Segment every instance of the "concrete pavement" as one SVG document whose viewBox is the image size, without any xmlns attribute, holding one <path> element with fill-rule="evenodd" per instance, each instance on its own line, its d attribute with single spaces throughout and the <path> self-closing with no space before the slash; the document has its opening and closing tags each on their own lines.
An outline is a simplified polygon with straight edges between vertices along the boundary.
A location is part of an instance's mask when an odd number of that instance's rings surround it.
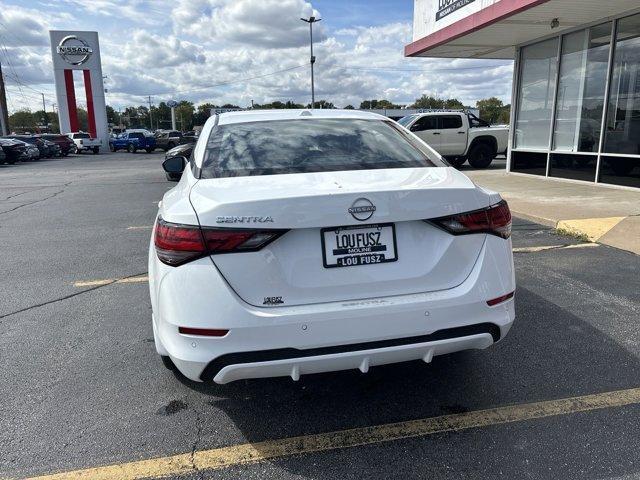
<svg viewBox="0 0 640 480">
<path fill-rule="evenodd" d="M 608 186 L 575 182 L 557 179 L 509 173 L 494 168 L 485 170 L 463 170 L 478 185 L 500 192 L 508 202 L 514 215 L 545 225 L 553 227 L 562 232 L 571 234 L 592 242 L 596 242 L 640 254 L 640 191 L 616 188 Z"/>
</svg>

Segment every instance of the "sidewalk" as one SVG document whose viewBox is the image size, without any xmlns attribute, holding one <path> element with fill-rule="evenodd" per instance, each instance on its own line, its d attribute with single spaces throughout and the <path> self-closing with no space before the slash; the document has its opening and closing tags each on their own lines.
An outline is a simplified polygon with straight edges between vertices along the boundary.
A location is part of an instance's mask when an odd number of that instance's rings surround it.
<svg viewBox="0 0 640 480">
<path fill-rule="evenodd" d="M 526 175 L 509 174 L 502 170 L 464 170 L 465 174 L 479 185 L 498 192 L 507 200 L 514 215 L 578 235 L 592 241 L 640 254 L 640 191 L 634 191 Z"/>
</svg>

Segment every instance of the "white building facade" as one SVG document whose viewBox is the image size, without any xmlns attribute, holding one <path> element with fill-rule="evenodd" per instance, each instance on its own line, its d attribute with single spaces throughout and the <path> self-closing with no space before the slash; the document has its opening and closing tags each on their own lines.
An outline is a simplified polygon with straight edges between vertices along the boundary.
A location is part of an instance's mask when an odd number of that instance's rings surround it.
<svg viewBox="0 0 640 480">
<path fill-rule="evenodd" d="M 507 167 L 508 171 L 640 188 L 640 3 L 636 0 L 484 0 L 415 0 L 413 42 L 405 47 L 405 56 L 461 58 L 515 59 L 512 97 L 511 124 Z"/>
</svg>

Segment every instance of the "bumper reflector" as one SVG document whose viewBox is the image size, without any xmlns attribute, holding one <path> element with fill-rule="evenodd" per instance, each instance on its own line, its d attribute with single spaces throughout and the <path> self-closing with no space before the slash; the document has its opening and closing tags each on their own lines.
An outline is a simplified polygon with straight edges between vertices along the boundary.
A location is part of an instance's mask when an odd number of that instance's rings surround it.
<svg viewBox="0 0 640 480">
<path fill-rule="evenodd" d="M 179 333 L 189 335 L 193 335 L 215 337 L 222 337 L 226 335 L 230 330 L 218 329 L 208 329 L 185 327 L 179 327 Z"/>
<path fill-rule="evenodd" d="M 507 294 L 487 301 L 488 306 L 494 306 L 512 298 L 513 297 L 515 292 L 512 292 Z"/>
</svg>

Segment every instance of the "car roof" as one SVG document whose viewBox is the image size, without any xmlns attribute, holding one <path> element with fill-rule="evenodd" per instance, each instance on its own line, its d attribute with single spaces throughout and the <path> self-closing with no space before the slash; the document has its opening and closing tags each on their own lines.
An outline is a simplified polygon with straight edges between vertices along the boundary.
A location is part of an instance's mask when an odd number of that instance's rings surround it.
<svg viewBox="0 0 640 480">
<path fill-rule="evenodd" d="M 333 119 L 356 119 L 379 120 L 388 120 L 387 117 L 371 112 L 356 110 L 322 109 L 276 109 L 272 110 L 256 110 L 225 112 L 219 115 L 218 125 L 263 121 L 270 121 L 312 118 Z M 215 117 L 211 117 L 208 121 L 214 121 Z"/>
</svg>

